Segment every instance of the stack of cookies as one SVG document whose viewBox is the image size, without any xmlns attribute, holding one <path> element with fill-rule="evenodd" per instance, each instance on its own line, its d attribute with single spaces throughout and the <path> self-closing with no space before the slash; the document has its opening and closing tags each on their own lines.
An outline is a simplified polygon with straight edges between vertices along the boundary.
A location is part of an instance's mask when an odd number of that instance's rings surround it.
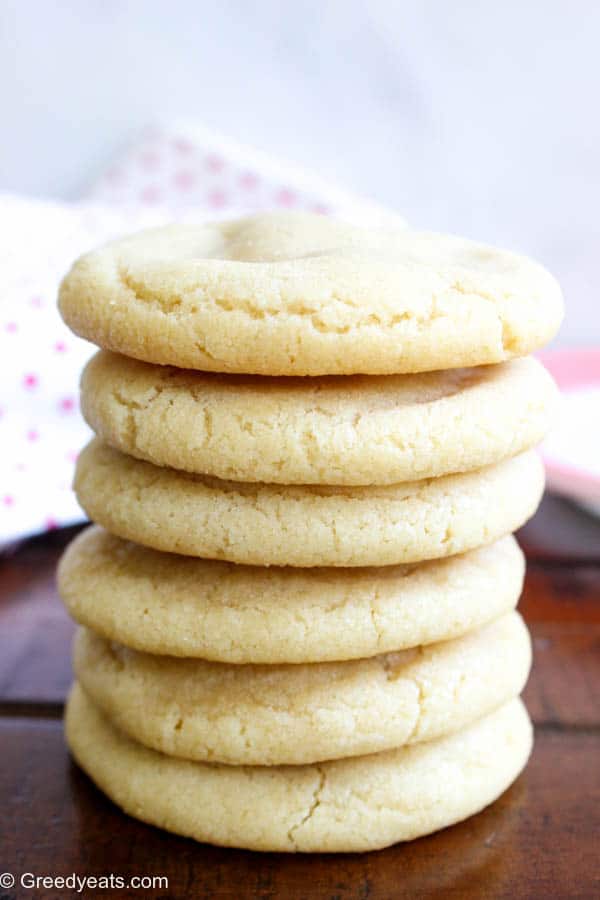
<svg viewBox="0 0 600 900">
<path fill-rule="evenodd" d="M 73 651 L 76 679 L 66 715 L 67 740 L 76 760 L 103 791 L 132 816 L 201 841 L 264 850 L 303 851 L 369 850 L 416 837 L 463 819 L 492 802 L 521 772 L 531 749 L 531 724 L 518 697 L 530 668 L 530 636 L 516 610 L 525 564 L 511 533 L 533 514 L 543 490 L 543 469 L 532 448 L 547 430 L 555 388 L 540 363 L 525 356 L 555 334 L 563 311 L 560 291 L 550 275 L 528 259 L 460 239 L 411 231 L 368 231 L 319 216 L 269 215 L 213 225 L 168 227 L 118 241 L 80 258 L 61 285 L 60 312 L 75 332 L 104 348 L 89 362 L 82 379 L 82 412 L 97 436 L 78 458 L 76 494 L 95 525 L 75 539 L 60 564 L 59 589 L 70 612 L 81 625 Z"/>
</svg>

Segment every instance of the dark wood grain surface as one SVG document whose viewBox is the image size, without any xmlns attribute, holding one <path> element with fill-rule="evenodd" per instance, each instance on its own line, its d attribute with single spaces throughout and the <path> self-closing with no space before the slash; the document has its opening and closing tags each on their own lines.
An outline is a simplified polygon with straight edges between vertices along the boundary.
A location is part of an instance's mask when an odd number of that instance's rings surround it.
<svg viewBox="0 0 600 900">
<path fill-rule="evenodd" d="M 65 693 L 71 678 L 69 646 L 73 629 L 55 594 L 53 575 L 59 553 L 73 532 L 63 531 L 28 541 L 0 559 L 0 871 L 15 874 L 15 887 L 0 886 L 0 900 L 77 896 L 68 889 L 31 888 L 18 885 L 22 873 L 66 875 L 161 876 L 168 879 L 168 886 L 83 891 L 78 896 L 240 898 L 420 898 L 600 898 L 600 701 L 600 523 L 565 502 L 546 497 L 539 513 L 520 536 L 530 561 L 521 609 L 532 630 L 535 662 L 525 698 L 536 725 L 536 748 L 526 772 L 496 804 L 468 821 L 412 843 L 365 855 L 290 856 L 217 849 L 179 838 L 129 819 L 110 803 L 70 761 L 64 745 L 60 720 Z"/>
</svg>

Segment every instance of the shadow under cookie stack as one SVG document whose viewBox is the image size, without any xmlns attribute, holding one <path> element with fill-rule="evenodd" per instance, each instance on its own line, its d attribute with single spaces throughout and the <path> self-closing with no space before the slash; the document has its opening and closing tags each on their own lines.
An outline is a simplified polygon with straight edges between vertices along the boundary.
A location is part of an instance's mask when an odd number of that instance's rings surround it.
<svg viewBox="0 0 600 900">
<path fill-rule="evenodd" d="M 560 291 L 550 275 L 528 259 L 456 238 L 404 230 L 367 231 L 322 216 L 283 214 L 201 226 L 173 226 L 124 238 L 80 258 L 60 286 L 60 312 L 74 331 L 103 348 L 89 363 L 82 377 L 82 412 L 97 436 L 79 456 L 75 481 L 77 497 L 95 524 L 75 539 L 60 562 L 59 589 L 69 612 L 80 624 L 73 653 L 76 679 L 66 714 L 66 737 L 74 758 L 102 790 L 130 815 L 182 835 L 220 845 L 279 851 L 364 851 L 415 838 L 473 815 L 498 797 L 522 771 L 531 750 L 531 725 L 519 697 L 530 668 L 530 637 L 516 609 L 525 562 L 511 533 L 533 515 L 543 491 L 543 468 L 532 447 L 545 435 L 556 393 L 551 378 L 529 354 L 555 334 L 563 311 Z"/>
</svg>

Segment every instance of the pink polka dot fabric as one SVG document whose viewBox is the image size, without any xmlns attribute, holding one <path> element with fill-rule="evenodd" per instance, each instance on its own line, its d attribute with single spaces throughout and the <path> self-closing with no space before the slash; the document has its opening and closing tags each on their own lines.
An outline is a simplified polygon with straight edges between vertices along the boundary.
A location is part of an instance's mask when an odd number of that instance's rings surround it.
<svg viewBox="0 0 600 900">
<path fill-rule="evenodd" d="M 124 206 L 166 207 L 176 216 L 178 212 L 192 207 L 217 215 L 234 210 L 248 213 L 271 208 L 307 210 L 325 214 L 334 213 L 357 214 L 371 218 L 390 218 L 391 214 L 380 207 L 334 187 L 325 180 L 279 162 L 254 149 L 242 146 L 194 123 L 179 123 L 168 128 L 148 127 L 137 142 L 108 168 L 86 193 L 83 199 L 96 203 Z"/>
<path fill-rule="evenodd" d="M 0 195 L 0 313 L 0 445 L 2 480 L 0 487 L 0 547 L 30 534 L 72 523 L 84 518 L 70 487 L 78 450 L 88 439 L 89 431 L 78 412 L 78 374 L 95 348 L 71 334 L 62 323 L 55 307 L 59 280 L 76 256 L 100 243 L 130 231 L 171 221 L 200 221 L 275 208 L 306 210 L 338 214 L 351 219 L 389 222 L 391 217 L 382 209 L 329 186 L 323 182 L 193 125 L 179 125 L 168 128 L 151 128 L 87 190 L 80 204 L 67 205 Z"/>
</svg>

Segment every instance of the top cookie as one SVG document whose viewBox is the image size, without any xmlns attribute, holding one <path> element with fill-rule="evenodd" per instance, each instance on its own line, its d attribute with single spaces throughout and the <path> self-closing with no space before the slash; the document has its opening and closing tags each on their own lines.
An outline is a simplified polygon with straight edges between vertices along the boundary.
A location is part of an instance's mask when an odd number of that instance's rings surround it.
<svg viewBox="0 0 600 900">
<path fill-rule="evenodd" d="M 526 354 L 546 343 L 555 333 L 562 317 L 562 296 L 556 281 L 539 265 L 523 257 L 455 237 L 409 230 L 368 230 L 311 214 L 270 214 L 200 226 L 176 225 L 142 232 L 107 245 L 80 258 L 62 282 L 58 304 L 65 322 L 78 334 L 102 347 L 145 361 L 207 371 L 273 375 L 380 374 L 407 373 L 495 363 Z"/>
</svg>

